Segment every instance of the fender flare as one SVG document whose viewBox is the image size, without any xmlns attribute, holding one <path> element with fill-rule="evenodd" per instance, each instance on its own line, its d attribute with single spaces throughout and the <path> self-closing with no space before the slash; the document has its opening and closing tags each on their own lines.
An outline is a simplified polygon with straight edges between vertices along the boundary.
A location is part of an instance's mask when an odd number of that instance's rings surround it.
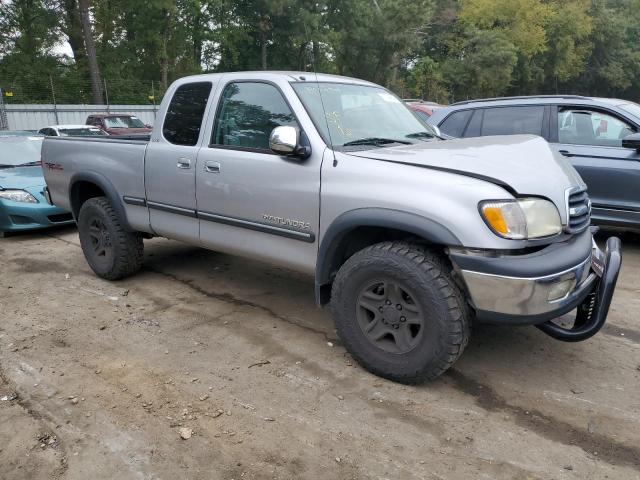
<svg viewBox="0 0 640 480">
<path fill-rule="evenodd" d="M 331 282 L 332 267 L 340 246 L 349 233 L 359 227 L 379 227 L 405 231 L 435 244 L 450 246 L 462 246 L 461 241 L 445 226 L 431 219 L 417 214 L 386 208 L 363 208 L 348 211 L 340 215 L 333 221 L 324 234 L 319 248 L 315 274 L 315 284 L 316 300 L 318 304 L 326 304 L 326 299 L 322 292 L 322 287 Z"/>
<path fill-rule="evenodd" d="M 102 190 L 116 212 L 124 228 L 129 231 L 133 231 L 129 223 L 123 203 L 116 189 L 107 177 L 99 173 L 91 171 L 75 173 L 71 178 L 69 184 L 69 199 L 74 218 L 77 222 L 79 211 L 79 201 L 74 190 L 75 185 L 81 182 L 86 182 L 94 184 Z"/>
</svg>

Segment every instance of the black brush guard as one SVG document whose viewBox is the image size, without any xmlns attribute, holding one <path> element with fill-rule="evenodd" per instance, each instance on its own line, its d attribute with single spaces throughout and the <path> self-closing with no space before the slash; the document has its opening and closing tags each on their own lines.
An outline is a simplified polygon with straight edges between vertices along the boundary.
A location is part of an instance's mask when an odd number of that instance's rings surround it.
<svg viewBox="0 0 640 480">
<path fill-rule="evenodd" d="M 555 339 L 567 342 L 576 342 L 588 339 L 597 333 L 605 323 L 615 288 L 621 264 L 620 240 L 616 237 L 612 237 L 607 240 L 605 250 L 604 268 L 601 277 L 594 285 L 593 290 L 578 307 L 574 324 L 571 328 L 565 328 L 551 321 L 536 325 L 542 331 Z"/>
</svg>

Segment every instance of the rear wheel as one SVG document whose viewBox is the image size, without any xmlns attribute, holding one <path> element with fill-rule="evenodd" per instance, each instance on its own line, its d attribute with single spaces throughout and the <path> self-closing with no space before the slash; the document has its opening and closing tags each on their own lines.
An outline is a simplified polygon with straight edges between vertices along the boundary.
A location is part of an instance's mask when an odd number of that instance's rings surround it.
<svg viewBox="0 0 640 480">
<path fill-rule="evenodd" d="M 127 277 L 135 273 L 141 268 L 143 255 L 143 240 L 140 234 L 127 231 L 122 225 L 117 214 L 106 197 L 97 197 L 87 200 L 81 207 L 78 217 L 78 227 L 80 240 L 83 252 L 89 265 L 98 276 L 110 280 L 115 280 Z"/>
<path fill-rule="evenodd" d="M 333 284 L 331 306 L 338 333 L 347 349 L 358 362 L 374 374 L 404 383 L 415 383 L 436 378 L 449 368 L 461 354 L 467 344 L 470 332 L 469 312 L 464 297 L 452 278 L 450 267 L 441 255 L 417 245 L 401 242 L 384 242 L 364 249 L 352 256 L 340 269 Z"/>
</svg>

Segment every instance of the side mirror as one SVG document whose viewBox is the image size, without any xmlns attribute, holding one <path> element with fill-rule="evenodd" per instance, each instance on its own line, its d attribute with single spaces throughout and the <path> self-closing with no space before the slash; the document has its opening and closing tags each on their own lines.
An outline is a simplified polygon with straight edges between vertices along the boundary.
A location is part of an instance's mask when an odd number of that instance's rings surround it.
<svg viewBox="0 0 640 480">
<path fill-rule="evenodd" d="M 634 149 L 640 152 L 640 133 L 634 133 L 622 139 L 622 147 L 625 148 L 629 148 Z"/>
<path fill-rule="evenodd" d="M 300 132 L 296 127 L 290 126 L 277 126 L 272 132 L 269 139 L 269 146 L 272 151 L 280 155 L 293 156 L 307 159 L 311 155 L 311 150 L 310 146 L 303 146 L 300 141 L 301 137 Z"/>
</svg>

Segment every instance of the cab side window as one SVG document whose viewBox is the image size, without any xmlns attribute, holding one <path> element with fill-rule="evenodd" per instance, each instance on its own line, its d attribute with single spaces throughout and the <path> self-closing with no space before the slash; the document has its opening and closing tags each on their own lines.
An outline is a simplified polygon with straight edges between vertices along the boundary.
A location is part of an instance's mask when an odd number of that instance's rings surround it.
<svg viewBox="0 0 640 480">
<path fill-rule="evenodd" d="M 264 150 L 269 150 L 269 137 L 274 128 L 278 126 L 298 126 L 295 117 L 278 89 L 270 84 L 254 82 L 235 82 L 226 86 L 222 94 L 215 122 L 212 140 L 213 145 Z"/>
<path fill-rule="evenodd" d="M 558 139 L 559 143 L 567 144 L 614 147 L 621 147 L 623 138 L 636 132 L 635 127 L 611 115 L 598 111 L 579 108 L 566 108 L 558 110 Z"/>
<path fill-rule="evenodd" d="M 542 135 L 544 112 L 544 106 L 524 106 L 520 107 L 497 107 L 485 109 L 483 118 L 481 136 L 495 135 L 504 135 L 525 134 Z"/>
<path fill-rule="evenodd" d="M 445 119 L 439 127 L 442 132 L 453 137 L 461 137 L 463 134 L 467 125 L 470 115 L 471 117 L 472 112 L 471 110 L 455 111 Z"/>
<path fill-rule="evenodd" d="M 166 140 L 175 145 L 194 146 L 197 144 L 204 115 L 212 85 L 209 81 L 184 84 L 177 88 L 172 98 L 167 110 L 164 121 L 162 131 Z"/>
</svg>

